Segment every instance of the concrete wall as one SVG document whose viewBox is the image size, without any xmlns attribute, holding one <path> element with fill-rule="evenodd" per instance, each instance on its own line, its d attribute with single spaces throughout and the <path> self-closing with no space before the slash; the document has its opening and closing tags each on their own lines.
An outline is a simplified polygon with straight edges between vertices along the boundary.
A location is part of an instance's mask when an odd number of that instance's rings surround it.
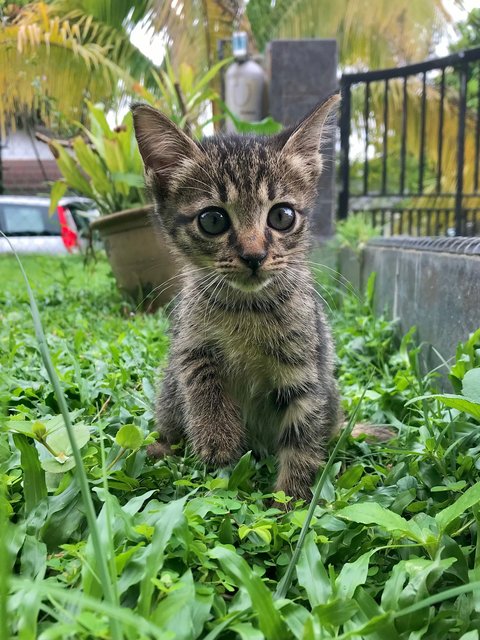
<svg viewBox="0 0 480 640">
<path fill-rule="evenodd" d="M 318 40 L 275 40 L 270 43 L 267 52 L 267 72 L 269 79 L 269 111 L 272 116 L 286 126 L 293 125 L 303 118 L 308 112 L 338 89 L 337 74 L 337 44 L 335 40 Z M 323 147 L 325 162 L 324 171 L 319 181 L 319 194 L 313 214 L 313 232 L 318 241 L 333 235 L 333 228 L 335 204 L 335 146 L 333 141 Z"/>
<path fill-rule="evenodd" d="M 376 271 L 375 308 L 380 313 L 386 310 L 388 317 L 399 319 L 399 330 L 402 335 L 413 326 L 417 327 L 417 343 L 424 342 L 434 346 L 445 360 L 453 357 L 458 343 L 466 340 L 472 332 L 480 327 L 480 238 L 448 239 L 412 239 L 392 238 L 374 240 L 365 247 L 358 264 L 361 286 L 365 287 L 369 274 Z M 440 358 L 431 350 L 427 349 L 426 367 L 430 369 L 440 364 Z M 344 271 L 353 266 L 344 256 L 340 261 Z"/>
</svg>

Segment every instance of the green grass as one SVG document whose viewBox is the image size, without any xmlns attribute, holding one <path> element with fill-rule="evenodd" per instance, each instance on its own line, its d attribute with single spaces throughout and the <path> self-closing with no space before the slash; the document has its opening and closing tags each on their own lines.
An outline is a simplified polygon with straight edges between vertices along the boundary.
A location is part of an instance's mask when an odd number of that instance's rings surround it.
<svg viewBox="0 0 480 640">
<path fill-rule="evenodd" d="M 383 446 L 347 437 L 321 483 L 319 500 L 296 565 L 290 564 L 309 506 L 298 502 L 288 514 L 271 507 L 275 459 L 255 460 L 247 453 L 233 469 L 210 471 L 185 452 L 153 464 L 144 458 L 154 423 L 152 409 L 155 381 L 167 358 L 167 317 L 139 314 L 120 299 L 104 261 L 84 268 L 79 258 L 28 258 L 23 261 L 36 296 L 52 359 L 64 391 L 95 507 L 101 555 L 88 529 L 85 506 L 71 444 L 61 418 L 59 403 L 42 360 L 28 305 L 28 295 L 15 260 L 4 256 L 0 260 L 0 573 L 0 638 L 55 639 L 123 638 L 280 640 L 337 638 L 478 640 L 480 623 L 480 544 L 476 536 L 480 517 L 480 332 L 459 349 L 451 376 L 456 395 L 431 397 L 436 390 L 436 374 L 421 375 L 422 354 L 411 333 L 397 342 L 393 324 L 370 313 L 371 290 L 366 303 L 330 286 L 322 293 L 331 305 L 344 407 L 347 417 L 358 407 L 358 420 L 392 425 L 398 436 Z M 101 559 L 109 576 L 110 598 L 102 585 Z M 290 566 L 293 579 L 280 582 Z"/>
</svg>

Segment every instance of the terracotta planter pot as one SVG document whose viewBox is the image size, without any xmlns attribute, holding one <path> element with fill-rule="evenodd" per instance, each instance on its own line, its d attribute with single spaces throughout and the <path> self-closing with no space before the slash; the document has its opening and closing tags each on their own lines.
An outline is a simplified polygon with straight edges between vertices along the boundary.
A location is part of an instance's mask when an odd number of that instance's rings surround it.
<svg viewBox="0 0 480 640">
<path fill-rule="evenodd" d="M 91 225 L 92 230 L 98 231 L 103 241 L 111 267 L 119 288 L 127 296 L 134 299 L 137 304 L 142 303 L 142 308 L 147 311 L 153 311 L 169 301 L 178 289 L 177 280 L 167 281 L 178 272 L 178 267 L 163 237 L 161 231 L 150 219 L 152 208 L 148 206 L 118 212 L 98 218 Z"/>
</svg>

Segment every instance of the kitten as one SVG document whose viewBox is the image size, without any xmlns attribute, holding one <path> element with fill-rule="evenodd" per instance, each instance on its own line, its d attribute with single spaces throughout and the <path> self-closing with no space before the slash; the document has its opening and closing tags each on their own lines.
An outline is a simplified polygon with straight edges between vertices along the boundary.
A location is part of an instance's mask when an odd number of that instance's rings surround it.
<svg viewBox="0 0 480 640">
<path fill-rule="evenodd" d="M 159 455 L 185 435 L 201 460 L 219 467 L 233 463 L 249 448 L 259 453 L 275 452 L 280 466 L 275 488 L 295 498 L 311 499 L 311 485 L 339 418 L 339 400 L 334 374 L 334 351 L 330 330 L 317 297 L 306 257 L 309 246 L 309 208 L 313 205 L 322 164 L 320 145 L 339 99 L 335 94 L 304 119 L 297 127 L 272 137 L 230 135 L 210 137 L 196 143 L 162 114 L 147 105 L 137 104 L 132 107 L 136 136 L 145 167 L 146 181 L 154 196 L 156 216 L 173 247 L 185 262 L 182 293 L 177 308 L 170 356 L 157 406 L 157 418 L 161 441 L 154 447 Z"/>
</svg>

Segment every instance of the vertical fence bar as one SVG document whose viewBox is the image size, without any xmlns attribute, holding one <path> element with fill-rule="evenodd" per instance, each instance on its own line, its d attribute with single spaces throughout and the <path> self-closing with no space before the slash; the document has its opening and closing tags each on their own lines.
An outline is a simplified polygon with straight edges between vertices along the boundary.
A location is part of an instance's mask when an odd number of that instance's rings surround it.
<svg viewBox="0 0 480 640">
<path fill-rule="evenodd" d="M 387 181 L 387 164 L 388 142 L 388 96 L 389 84 L 388 79 L 385 79 L 384 86 L 384 100 L 383 123 L 384 125 L 383 142 L 382 175 L 382 180 L 381 193 L 384 194 L 386 193 Z"/>
<path fill-rule="evenodd" d="M 466 112 L 468 69 L 467 64 L 463 63 L 459 70 L 460 89 L 459 92 L 458 130 L 457 141 L 457 173 L 455 203 L 455 236 L 461 236 L 463 232 L 463 180 L 464 168 Z"/>
<path fill-rule="evenodd" d="M 440 89 L 439 114 L 438 141 L 438 149 L 437 154 L 438 158 L 437 163 L 436 188 L 436 192 L 440 194 L 441 188 L 442 172 L 443 138 L 444 114 L 445 86 L 445 68 L 443 68 L 442 73 Z"/>
<path fill-rule="evenodd" d="M 3 176 L 3 170 L 2 149 L 2 140 L 1 129 L 0 132 L 0 195 L 3 195 L 4 191 Z"/>
<path fill-rule="evenodd" d="M 349 207 L 349 157 L 350 135 L 351 101 L 351 83 L 343 77 L 341 79 L 341 92 L 342 98 L 340 120 L 340 141 L 341 145 L 340 158 L 340 168 L 341 190 L 339 194 L 338 213 L 338 219 L 347 219 Z"/>
<path fill-rule="evenodd" d="M 426 108 L 426 72 L 423 72 L 422 77 L 422 90 L 421 113 L 420 145 L 419 170 L 418 193 L 423 194 L 424 171 L 425 155 L 425 130 Z"/>
<path fill-rule="evenodd" d="M 406 149 L 407 127 L 408 96 L 407 92 L 407 88 L 408 76 L 405 76 L 403 80 L 403 107 L 402 120 L 401 143 L 401 156 L 400 179 L 400 193 L 403 194 L 405 189 L 405 179 L 406 157 Z"/>
<path fill-rule="evenodd" d="M 432 210 L 427 209 L 425 210 L 426 218 L 426 225 L 427 223 L 426 231 L 427 231 L 426 235 L 429 236 L 431 235 L 431 228 Z"/>
<path fill-rule="evenodd" d="M 368 192 L 368 174 L 369 168 L 368 157 L 369 135 L 369 124 L 370 102 L 370 83 L 367 81 L 365 85 L 365 106 L 364 110 L 365 130 L 365 142 L 364 161 L 363 184 L 363 192 L 365 196 Z"/>
<path fill-rule="evenodd" d="M 478 83 L 477 106 L 476 120 L 475 143 L 475 149 L 474 172 L 474 183 L 473 190 L 476 194 L 478 192 L 479 176 L 480 149 L 480 82 Z M 480 78 L 480 65 L 477 66 L 477 71 Z"/>
</svg>

